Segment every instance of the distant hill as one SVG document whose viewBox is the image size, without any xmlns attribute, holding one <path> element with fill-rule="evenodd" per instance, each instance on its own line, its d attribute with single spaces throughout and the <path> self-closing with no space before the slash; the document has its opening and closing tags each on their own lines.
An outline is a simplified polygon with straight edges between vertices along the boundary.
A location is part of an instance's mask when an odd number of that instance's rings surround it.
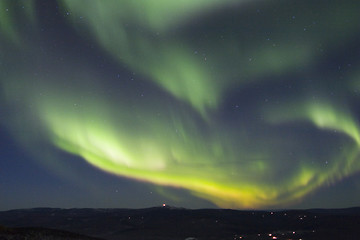
<svg viewBox="0 0 360 240">
<path fill-rule="evenodd" d="M 336 209 L 321 209 L 270 211 L 241 211 L 225 209 L 204 209 L 194 210 L 170 207 L 155 207 L 143 209 L 67 209 L 45 208 L 12 210 L 0 212 L 0 225 L 7 226 L 1 231 L 6 233 L 6 228 L 18 228 L 9 230 L 19 234 L 35 234 L 56 236 L 58 238 L 45 238 L 49 239 L 65 239 L 61 237 L 67 234 L 66 239 L 92 239 L 87 236 L 111 240 L 166 240 L 174 240 L 195 239 L 199 240 L 238 239 L 317 239 L 360 239 L 360 208 Z M 48 229 L 58 229 L 58 231 Z M 73 233 L 82 235 L 72 235 Z"/>
<path fill-rule="evenodd" d="M 0 240 L 45 240 L 43 239 L 50 240 L 102 240 L 99 238 L 95 238 L 82 235 L 65 231 L 51 229 L 39 228 L 9 228 L 0 226 Z"/>
</svg>

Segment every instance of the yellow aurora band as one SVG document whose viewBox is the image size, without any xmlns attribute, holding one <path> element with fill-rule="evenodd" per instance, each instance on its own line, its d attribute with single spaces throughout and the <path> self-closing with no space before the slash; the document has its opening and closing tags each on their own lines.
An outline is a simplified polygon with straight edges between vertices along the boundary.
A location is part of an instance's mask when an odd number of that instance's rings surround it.
<svg viewBox="0 0 360 240">
<path fill-rule="evenodd" d="M 160 185 L 187 189 L 194 195 L 212 202 L 221 207 L 242 208 L 278 207 L 296 202 L 323 185 L 332 183 L 359 171 L 360 134 L 358 121 L 347 98 L 356 83 L 352 74 L 343 76 L 341 86 L 331 87 L 337 81 L 334 76 L 320 73 L 313 66 L 324 60 L 318 42 L 329 44 L 325 48 L 335 48 L 354 35 L 359 28 L 360 19 L 351 1 L 330 1 L 321 11 L 319 23 L 311 25 L 312 11 L 300 16 L 289 25 L 280 23 L 264 26 L 262 22 L 253 22 L 257 30 L 249 33 L 244 30 L 250 22 L 248 12 L 257 10 L 248 1 L 234 0 L 169 1 L 165 0 L 92 0 L 64 0 L 59 2 L 70 26 L 86 39 L 102 48 L 122 67 L 128 68 L 147 87 L 141 92 L 134 86 L 121 84 L 128 79 L 122 75 L 110 92 L 104 81 L 108 81 L 88 64 L 74 60 L 46 70 L 35 77 L 29 73 L 28 63 L 23 63 L 23 71 L 11 71 L 1 75 L 5 106 L 25 109 L 21 119 L 29 119 L 25 125 L 18 116 L 9 116 L 5 122 L 13 128 L 14 136 L 25 142 L 31 139 L 48 139 L 58 148 L 81 157 L 89 163 L 107 172 Z M 211 15 L 231 9 L 239 21 L 235 29 L 213 33 Z M 29 47 L 36 42 L 25 43 L 13 17 L 0 14 L 0 30 L 9 39 L 1 41 L 21 42 Z M 289 94 L 279 86 L 288 85 L 298 89 L 311 89 L 305 81 L 285 80 L 303 68 L 317 85 L 313 89 Z M 31 134 L 17 135 L 19 128 L 31 128 L 42 133 L 37 137 Z M 206 36 L 196 36 L 196 24 L 202 24 L 209 31 Z M 265 44 L 261 41 L 263 28 L 271 32 L 271 40 Z M 300 36 L 294 28 L 303 28 L 305 23 L 310 33 Z M 230 104 L 226 99 L 230 96 L 237 96 L 240 100 Z M 41 55 L 37 61 L 49 64 L 47 56 Z M 280 87 L 278 95 L 269 90 L 269 86 Z M 327 95 L 328 91 L 336 91 L 336 100 Z M 32 15 L 34 6 L 27 5 L 28 16 Z M 263 18 L 264 23 L 275 17 L 271 14 Z M 278 4 L 286 8 L 286 1 L 273 1 Z M 256 1 L 262 6 L 267 7 L 268 1 Z M 252 91 L 262 97 L 249 96 L 248 91 Z M 11 1 L 2 1 L 3 8 Z M 4 56 L 10 53 L 1 47 Z M 342 24 L 350 20 L 355 24 Z M 307 0 L 309 7 L 315 7 Z M 30 56 L 33 50 L 26 50 Z M 342 33 L 334 37 L 334 32 Z M 300 78 L 309 78 L 300 74 Z"/>
</svg>

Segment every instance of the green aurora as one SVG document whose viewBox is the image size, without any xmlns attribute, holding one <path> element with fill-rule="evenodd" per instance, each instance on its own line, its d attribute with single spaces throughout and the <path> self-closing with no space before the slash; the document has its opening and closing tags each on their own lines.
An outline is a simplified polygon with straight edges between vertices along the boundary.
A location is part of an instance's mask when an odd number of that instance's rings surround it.
<svg viewBox="0 0 360 240">
<path fill-rule="evenodd" d="M 65 0 L 58 1 L 67 20 L 66 24 L 81 38 L 103 50 L 105 55 L 140 81 L 144 90 L 121 74 L 110 86 L 108 76 L 103 76 L 80 56 L 73 54 L 72 61 L 58 61 L 34 49 L 41 36 L 35 12 L 36 1 L 26 1 L 24 11 L 0 15 L 1 46 L 0 51 L 1 68 L 2 108 L 9 113 L 2 121 L 11 131 L 12 135 L 26 148 L 37 151 L 45 141 L 62 150 L 80 157 L 92 165 L 109 173 L 158 185 L 186 189 L 193 195 L 210 201 L 220 207 L 233 208 L 254 208 L 277 207 L 294 204 L 324 185 L 332 184 L 360 171 L 360 133 L 358 116 L 359 96 L 354 93 L 354 89 L 359 89 L 359 75 L 351 71 L 339 73 L 336 68 L 325 72 L 321 66 L 331 49 L 345 49 L 359 33 L 360 17 L 357 10 L 360 5 L 351 1 L 327 1 L 325 6 L 307 1 L 300 6 L 299 1 L 278 1 L 210 0 L 192 1 L 138 0 L 78 1 Z M 0 1 L 0 9 L 13 8 L 12 1 Z M 260 6 L 266 10 L 278 6 L 278 11 L 264 11 L 260 16 L 256 10 Z M 46 159 L 43 164 L 58 166 L 58 160 Z M 21 27 L 21 22 L 31 19 L 29 28 Z M 33 63 L 20 59 L 35 55 Z M 353 70 L 360 64 L 358 58 L 353 60 Z M 21 109 L 21 114 L 13 113 L 10 109 Z M 22 15 L 23 20 L 16 19 L 12 14 Z M 39 64 L 42 68 L 33 74 Z"/>
</svg>

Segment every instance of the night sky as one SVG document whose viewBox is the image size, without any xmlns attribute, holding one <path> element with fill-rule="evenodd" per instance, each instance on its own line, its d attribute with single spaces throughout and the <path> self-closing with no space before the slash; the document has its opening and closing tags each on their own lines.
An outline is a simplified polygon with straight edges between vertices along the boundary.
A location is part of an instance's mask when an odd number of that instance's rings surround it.
<svg viewBox="0 0 360 240">
<path fill-rule="evenodd" d="M 360 1 L 354 0 L 95 0 L 60 0 L 56 1 L 0 0 L 0 210 L 36 207 L 87 207 L 138 208 L 167 204 L 180 207 L 199 208 L 273 209 L 286 208 L 351 207 L 360 204 Z"/>
</svg>

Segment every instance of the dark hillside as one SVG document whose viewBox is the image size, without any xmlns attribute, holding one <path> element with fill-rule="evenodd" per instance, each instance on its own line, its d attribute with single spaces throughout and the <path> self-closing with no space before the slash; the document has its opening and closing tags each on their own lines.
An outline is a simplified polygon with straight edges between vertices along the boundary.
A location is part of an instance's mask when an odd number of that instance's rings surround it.
<svg viewBox="0 0 360 240">
<path fill-rule="evenodd" d="M 0 213 L 0 224 L 16 230 L 3 228 L 2 232 L 10 236 L 13 230 L 16 236 L 30 235 L 37 237 L 36 233 L 42 236 L 54 235 L 58 238 L 45 238 L 49 239 L 91 239 L 84 236 L 74 235 L 70 232 L 105 239 L 113 240 L 117 239 L 136 240 L 140 239 L 147 240 L 153 239 L 160 240 L 164 239 L 183 240 L 192 237 L 196 239 L 210 240 L 227 239 L 308 239 L 360 239 L 360 208 L 340 209 L 321 209 L 274 211 L 241 211 L 221 209 L 205 209 L 195 210 L 167 207 L 157 207 L 144 209 L 58 209 L 44 208 L 6 211 Z M 62 231 L 47 230 L 49 229 L 58 229 Z"/>
</svg>

